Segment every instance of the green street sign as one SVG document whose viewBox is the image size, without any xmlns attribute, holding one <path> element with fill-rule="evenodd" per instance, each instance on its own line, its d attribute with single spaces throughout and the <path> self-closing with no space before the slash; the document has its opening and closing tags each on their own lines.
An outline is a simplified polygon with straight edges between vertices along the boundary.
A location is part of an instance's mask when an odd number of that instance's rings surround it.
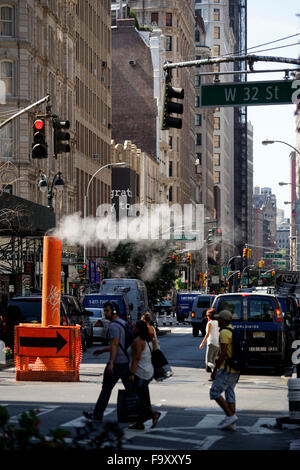
<svg viewBox="0 0 300 470">
<path fill-rule="evenodd" d="M 278 81 L 244 82 L 245 83 L 233 83 L 213 84 L 201 85 L 201 107 L 238 106 L 286 104 L 293 104 L 292 97 L 296 90 L 292 86 L 293 80 L 280 80 Z"/>
<path fill-rule="evenodd" d="M 195 241 L 197 240 L 197 236 L 195 235 L 190 238 L 186 236 L 182 233 L 183 234 L 172 234 L 170 235 L 170 239 L 176 241 Z"/>
<path fill-rule="evenodd" d="M 222 273 L 223 277 L 227 277 L 229 272 L 229 268 L 227 267 L 222 267 Z"/>
<path fill-rule="evenodd" d="M 247 277 L 242 277 L 241 281 L 242 285 L 247 285 Z"/>
<path fill-rule="evenodd" d="M 265 258 L 268 259 L 278 259 L 283 257 L 282 253 L 265 253 Z"/>
<path fill-rule="evenodd" d="M 273 265 L 282 266 L 286 266 L 286 261 L 274 261 L 273 259 L 272 263 Z"/>
</svg>

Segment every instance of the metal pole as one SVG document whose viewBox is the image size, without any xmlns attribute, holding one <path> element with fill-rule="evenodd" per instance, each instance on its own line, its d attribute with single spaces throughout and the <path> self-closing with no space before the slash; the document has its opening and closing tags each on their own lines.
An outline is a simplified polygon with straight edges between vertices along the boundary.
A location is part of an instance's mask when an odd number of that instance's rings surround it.
<svg viewBox="0 0 300 470">
<path fill-rule="evenodd" d="M 84 220 L 86 219 L 87 215 L 87 202 L 88 198 L 87 193 L 84 197 Z M 84 264 L 86 264 L 86 241 L 84 236 Z"/>
<path fill-rule="evenodd" d="M 208 291 L 208 281 L 207 277 L 208 271 L 208 251 L 207 242 L 205 239 L 205 265 L 206 275 L 206 279 L 205 292 L 207 295 Z"/>
<path fill-rule="evenodd" d="M 0 129 L 16 118 L 25 113 L 34 107 L 39 105 L 46 101 L 49 101 L 50 99 L 50 95 L 47 95 L 47 96 L 36 102 L 32 104 L 20 111 L 15 114 L 0 124 Z"/>
</svg>

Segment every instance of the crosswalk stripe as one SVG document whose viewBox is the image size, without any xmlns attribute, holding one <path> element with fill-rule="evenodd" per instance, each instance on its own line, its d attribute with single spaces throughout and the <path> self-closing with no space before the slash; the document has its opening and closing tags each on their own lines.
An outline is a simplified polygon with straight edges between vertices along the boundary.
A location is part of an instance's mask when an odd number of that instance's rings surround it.
<svg viewBox="0 0 300 470">
<path fill-rule="evenodd" d="M 265 427 L 262 427 L 262 425 L 266 424 L 270 426 L 275 426 L 276 424 L 276 419 L 272 418 L 260 418 L 251 426 L 239 426 L 237 421 L 237 428 L 242 428 L 248 432 L 250 434 L 273 434 L 277 432 Z"/>
<path fill-rule="evenodd" d="M 195 428 L 201 429 L 202 428 L 216 428 L 224 419 L 224 414 L 208 414 L 196 424 Z"/>
<path fill-rule="evenodd" d="M 223 436 L 207 436 L 204 440 L 203 444 L 201 446 L 198 450 L 207 450 L 216 442 L 221 439 L 223 439 Z"/>
<path fill-rule="evenodd" d="M 76 428 L 85 426 L 87 422 L 87 420 L 85 417 L 81 416 L 65 423 L 60 425 L 60 427 L 74 427 Z M 116 410 L 116 408 L 107 408 L 104 412 L 104 416 L 106 416 L 110 414 Z"/>
<path fill-rule="evenodd" d="M 58 408 L 60 407 L 58 406 L 50 406 L 48 407 L 44 407 L 38 408 L 39 412 L 37 414 L 38 417 L 43 416 L 41 415 L 47 414 L 53 411 Z M 22 412 L 17 415 L 11 417 L 9 421 L 9 423 L 13 424 L 17 424 L 19 419 L 21 416 Z M 38 409 L 30 408 L 26 410 L 23 411 L 26 412 L 27 412 L 33 409 L 36 411 Z"/>
</svg>

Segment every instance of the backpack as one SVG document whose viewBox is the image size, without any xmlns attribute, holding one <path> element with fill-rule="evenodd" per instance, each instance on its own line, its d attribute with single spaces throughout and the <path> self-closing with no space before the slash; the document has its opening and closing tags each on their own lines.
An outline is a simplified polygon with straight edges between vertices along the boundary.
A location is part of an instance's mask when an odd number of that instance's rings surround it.
<svg viewBox="0 0 300 470">
<path fill-rule="evenodd" d="M 235 328 L 224 327 L 222 330 L 226 329 L 232 332 L 232 357 L 226 359 L 226 365 L 235 370 L 240 371 L 247 369 L 248 365 L 248 347 L 246 341 L 243 336 L 244 330 L 239 330 Z"/>
<path fill-rule="evenodd" d="M 122 350 L 127 357 L 128 359 L 128 355 L 127 350 L 132 343 L 134 338 L 132 327 L 126 322 L 126 325 L 124 325 L 116 320 L 114 320 L 114 322 L 119 324 L 124 330 L 125 334 L 125 349 L 119 342 L 119 345 Z"/>
</svg>

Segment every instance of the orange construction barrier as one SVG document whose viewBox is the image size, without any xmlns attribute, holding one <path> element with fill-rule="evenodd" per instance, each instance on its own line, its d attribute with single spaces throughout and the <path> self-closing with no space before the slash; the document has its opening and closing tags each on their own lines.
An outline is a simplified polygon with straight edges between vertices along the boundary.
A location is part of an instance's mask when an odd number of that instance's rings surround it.
<svg viewBox="0 0 300 470">
<path fill-rule="evenodd" d="M 15 327 L 15 352 L 16 380 L 37 381 L 79 381 L 79 368 L 82 357 L 81 335 L 80 326 L 60 326 L 61 279 L 61 257 L 62 245 L 61 240 L 51 237 L 44 237 L 43 266 L 43 278 L 41 324 L 21 324 Z"/>
</svg>

